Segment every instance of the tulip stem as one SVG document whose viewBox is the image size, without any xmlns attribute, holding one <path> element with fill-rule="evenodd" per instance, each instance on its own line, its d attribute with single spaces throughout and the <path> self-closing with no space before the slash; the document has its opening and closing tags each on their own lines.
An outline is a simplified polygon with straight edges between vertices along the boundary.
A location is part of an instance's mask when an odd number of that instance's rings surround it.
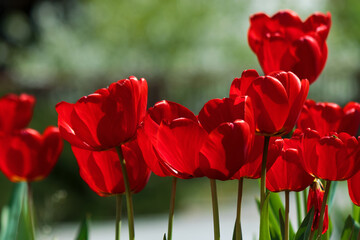
<svg viewBox="0 0 360 240">
<path fill-rule="evenodd" d="M 216 183 L 215 179 L 210 179 L 211 189 L 212 201 L 213 215 L 214 233 L 214 240 L 220 240 L 220 235 L 219 216 L 218 203 L 217 194 Z"/>
<path fill-rule="evenodd" d="M 120 236 L 121 222 L 121 218 L 122 202 L 122 194 L 117 194 L 116 197 L 116 225 L 115 240 L 120 240 Z"/>
<path fill-rule="evenodd" d="M 168 225 L 168 229 L 167 240 L 172 240 L 172 234 L 173 224 L 173 220 L 175 204 L 176 189 L 177 179 L 176 177 L 172 177 L 172 185 L 171 194 L 170 205 L 169 212 Z"/>
<path fill-rule="evenodd" d="M 266 194 L 266 186 L 265 188 L 266 180 L 266 168 L 268 151 L 270 136 L 265 136 L 264 139 L 264 144 L 262 161 L 261 170 L 261 190 L 260 195 L 261 205 L 261 209 L 265 200 Z"/>
<path fill-rule="evenodd" d="M 326 183 L 325 191 L 322 204 L 321 206 L 321 210 L 320 214 L 319 223 L 317 239 L 319 239 L 321 238 L 323 226 L 324 218 L 325 209 L 328 196 L 331 184 L 331 181 L 327 180 Z"/>
<path fill-rule="evenodd" d="M 307 196 L 308 198 L 307 193 L 307 189 L 308 189 L 307 187 L 304 191 L 303 189 L 303 199 L 304 213 L 305 215 L 304 216 L 308 215 L 307 214 Z"/>
<path fill-rule="evenodd" d="M 28 218 L 30 235 L 30 239 L 35 239 L 35 230 L 34 217 L 33 202 L 33 198 L 32 191 L 31 182 L 27 182 L 27 202 L 23 204 L 27 204 L 27 215 L 25 210 L 25 217 L 27 217 Z"/>
<path fill-rule="evenodd" d="M 129 240 L 133 240 L 135 239 L 134 228 L 134 216 L 133 211 L 132 194 L 131 192 L 129 180 L 126 168 L 126 163 L 122 153 L 121 147 L 116 147 L 116 148 L 119 158 L 121 166 L 125 188 L 126 199 L 127 207 L 128 222 L 129 234 Z"/>
<path fill-rule="evenodd" d="M 238 191 L 237 208 L 236 225 L 236 240 L 242 240 L 241 220 L 241 205 L 242 201 L 243 183 L 243 178 L 241 177 L 238 182 Z"/>
<path fill-rule="evenodd" d="M 285 192 L 285 227 L 284 236 L 284 240 L 288 240 L 289 238 L 289 204 L 290 206 L 289 197 L 289 192 L 287 189 Z"/>
<path fill-rule="evenodd" d="M 296 199 L 297 215 L 298 227 L 300 227 L 302 219 L 302 214 L 301 199 L 300 192 L 296 192 Z M 304 207 L 306 207 L 305 205 Z"/>
</svg>

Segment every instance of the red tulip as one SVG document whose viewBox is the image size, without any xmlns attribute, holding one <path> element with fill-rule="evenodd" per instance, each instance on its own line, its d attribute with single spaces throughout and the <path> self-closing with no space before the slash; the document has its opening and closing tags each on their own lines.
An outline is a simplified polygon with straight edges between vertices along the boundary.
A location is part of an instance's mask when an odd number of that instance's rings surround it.
<svg viewBox="0 0 360 240">
<path fill-rule="evenodd" d="M 338 134 L 336 133 L 331 133 L 325 136 L 321 136 L 316 130 L 306 129 L 302 140 L 303 162 L 303 167 L 309 174 L 317 178 L 333 181 L 337 181 L 346 180 L 352 177 L 356 172 L 360 170 L 360 144 L 359 142 L 360 138 L 357 139 L 344 132 Z"/>
<path fill-rule="evenodd" d="M 356 174 L 347 181 L 348 182 L 348 186 L 349 194 L 351 199 L 354 204 L 360 207 L 360 172 L 359 170 Z"/>
<path fill-rule="evenodd" d="M 312 231 L 313 231 L 319 228 L 319 224 L 321 208 L 324 196 L 324 189 L 320 181 L 316 179 L 310 187 L 307 204 L 307 211 L 309 212 L 312 207 L 314 207 L 314 218 L 312 226 Z M 326 205 L 325 208 L 324 219 L 322 233 L 323 234 L 327 231 L 328 227 L 329 218 L 328 217 L 328 205 Z"/>
<path fill-rule="evenodd" d="M 314 177 L 310 176 L 303 168 L 301 164 L 302 159 L 301 150 L 299 153 L 300 141 L 300 137 L 295 133 L 291 139 L 283 139 L 284 142 L 281 154 L 272 166 L 267 172 L 266 179 L 266 188 L 273 192 L 286 191 L 284 190 L 293 191 L 303 191 L 307 187 L 314 181 Z"/>
<path fill-rule="evenodd" d="M 253 103 L 256 126 L 256 132 L 261 135 L 270 136 L 279 136 L 289 133 L 293 128 L 297 120 L 306 98 L 309 88 L 309 83 L 305 79 L 300 81 L 298 77 L 290 72 L 275 72 L 265 76 L 259 76 L 255 70 L 245 70 L 242 74 L 241 78 L 235 78 L 230 89 L 230 97 L 234 98 L 238 96 L 248 95 Z"/>
<path fill-rule="evenodd" d="M 35 129 L 25 129 L 14 132 L 8 135 L 4 135 L 0 137 L 0 168 L 9 180 L 14 182 L 25 181 L 35 181 L 40 180 L 48 176 L 57 161 L 62 150 L 63 144 L 57 127 L 47 127 L 42 136 Z"/>
<path fill-rule="evenodd" d="M 32 118 L 33 110 L 35 102 L 35 99 L 32 95 L 22 94 L 18 96 L 14 94 L 9 94 L 4 96 L 0 100 L 0 131 L 9 133 L 15 130 L 19 130 L 27 127 Z"/>
<path fill-rule="evenodd" d="M 302 22 L 298 15 L 294 12 L 290 10 L 281 11 L 270 17 L 263 13 L 257 13 L 250 18 L 250 27 L 248 33 L 248 41 L 251 48 L 256 55 L 265 74 L 280 70 L 293 72 L 301 79 L 308 79 L 311 84 L 316 80 L 323 69 L 325 65 L 328 53 L 326 41 L 331 25 L 331 17 L 330 13 L 325 14 L 319 13 L 312 14 L 305 22 Z"/>
<path fill-rule="evenodd" d="M 121 194 L 125 192 L 125 187 L 123 179 L 120 161 L 115 147 L 106 151 L 90 151 L 72 146 L 73 152 L 77 160 L 80 170 L 80 174 L 83 179 L 95 193 L 101 196 L 108 196 L 117 194 Z M 129 178 L 131 192 L 137 193 L 142 190 L 148 181 L 151 172 L 145 163 L 143 157 L 136 140 L 133 140 L 122 145 L 121 147 L 126 164 L 126 168 Z"/>
<path fill-rule="evenodd" d="M 159 154 L 157 150 L 158 142 L 158 132 L 161 122 L 170 123 L 176 119 L 185 118 L 197 122 L 197 118 L 191 111 L 179 104 L 172 102 L 164 100 L 157 103 L 151 108 L 149 108 L 148 112 L 144 119 L 142 126 L 139 128 L 137 133 L 139 146 L 143 153 L 145 161 L 151 170 L 157 175 L 163 177 L 172 175 L 172 171 L 165 165 Z"/>
<path fill-rule="evenodd" d="M 61 135 L 66 140 L 73 146 L 94 151 L 104 150 L 119 146 L 130 139 L 135 135 L 138 126 L 143 119 L 146 113 L 147 97 L 147 84 L 145 79 L 138 80 L 132 76 L 128 79 L 124 79 L 111 84 L 108 88 L 99 89 L 94 93 L 81 98 L 74 104 L 65 102 L 61 102 L 56 105 L 56 110 L 58 113 L 58 123 Z"/>
<path fill-rule="evenodd" d="M 263 152 L 264 144 L 264 136 L 256 135 L 254 139 L 254 143 L 251 146 L 250 151 L 246 158 L 247 160 L 237 173 L 235 173 L 232 179 L 249 178 L 253 179 L 257 179 L 261 177 L 261 168 Z M 270 169 L 281 152 L 283 141 L 280 137 L 271 137 L 269 145 L 267 158 L 266 169 Z"/>
<path fill-rule="evenodd" d="M 315 130 L 322 136 L 323 136 L 331 132 L 346 132 L 351 135 L 357 135 L 357 132 L 360 125 L 360 104 L 355 102 L 349 102 L 343 109 L 338 105 L 334 103 L 324 102 L 316 102 L 312 100 L 307 100 L 304 105 L 304 106 L 297 123 L 298 127 L 303 131 L 308 128 Z"/>
</svg>

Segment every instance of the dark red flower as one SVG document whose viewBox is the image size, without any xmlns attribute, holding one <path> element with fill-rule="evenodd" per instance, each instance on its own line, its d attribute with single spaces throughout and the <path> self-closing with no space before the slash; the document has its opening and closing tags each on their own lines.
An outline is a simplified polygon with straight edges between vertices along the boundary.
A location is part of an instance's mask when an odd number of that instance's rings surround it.
<svg viewBox="0 0 360 240">
<path fill-rule="evenodd" d="M 25 181 L 35 181 L 40 180 L 48 176 L 57 161 L 62 150 L 63 144 L 57 127 L 47 127 L 42 136 L 35 129 L 23 129 L 0 137 L 0 146 L 1 144 L 0 153 L 0 169 L 6 176 L 10 180 L 14 182 Z"/>
<path fill-rule="evenodd" d="M 338 105 L 334 103 L 324 102 L 316 102 L 312 100 L 306 100 L 302 111 L 298 120 L 297 127 L 304 131 L 308 128 L 315 130 L 322 136 L 323 136 L 331 132 L 346 132 L 353 136 L 357 135 L 357 132 L 360 125 L 360 104 L 355 102 L 349 102 L 343 109 Z"/>
<path fill-rule="evenodd" d="M 246 95 L 250 97 L 254 107 L 254 111 L 256 127 L 256 132 L 261 135 L 270 136 L 279 136 L 289 133 L 293 128 L 297 120 L 302 108 L 309 90 L 309 82 L 305 79 L 300 81 L 297 76 L 290 72 L 274 72 L 266 76 L 259 76 L 255 70 L 247 70 L 242 73 L 241 78 L 235 78 L 230 89 L 230 97 L 233 98 L 240 96 Z"/>
<path fill-rule="evenodd" d="M 347 181 L 348 182 L 348 186 L 349 194 L 351 199 L 354 204 L 360 207 L 360 172 L 359 170 L 356 174 Z"/>
<path fill-rule="evenodd" d="M 317 131 L 309 129 L 305 129 L 302 141 L 303 161 L 302 163 L 305 170 L 311 175 L 317 178 L 333 181 L 337 181 L 346 180 L 352 177 L 356 172 L 360 170 L 360 144 L 358 139 L 344 132 L 338 134 L 336 133 L 330 133 L 329 135 L 321 136 Z"/>
<path fill-rule="evenodd" d="M 66 140 L 73 146 L 94 151 L 104 150 L 119 146 L 130 139 L 135 135 L 138 126 L 143 119 L 146 113 L 147 97 L 147 84 L 145 79 L 138 80 L 132 76 L 127 79 L 123 79 L 111 84 L 108 88 L 99 89 L 94 93 L 81 98 L 74 104 L 65 102 L 61 102 L 56 105 L 56 110 L 58 113 L 58 123 L 61 135 Z"/>
<path fill-rule="evenodd" d="M 256 135 L 254 139 L 254 143 L 251 145 L 250 150 L 246 158 L 247 160 L 237 173 L 235 173 L 232 179 L 249 178 L 253 179 L 257 179 L 261 177 L 261 168 L 263 152 L 264 144 L 264 136 Z M 283 141 L 280 137 L 271 137 L 270 140 L 268 151 L 266 169 L 270 169 L 281 152 Z"/>
<path fill-rule="evenodd" d="M 9 94 L 4 96 L 0 100 L 0 131 L 8 133 L 13 131 L 22 129 L 27 127 L 32 118 L 34 105 L 35 103 L 35 99 L 32 95 L 22 94 L 18 96 L 14 94 Z"/>
<path fill-rule="evenodd" d="M 165 165 L 159 154 L 157 150 L 158 142 L 158 132 L 161 122 L 170 123 L 176 119 L 184 118 L 197 122 L 197 118 L 190 110 L 179 104 L 169 101 L 164 100 L 157 103 L 152 107 L 148 111 L 140 128 L 138 129 L 137 134 L 139 145 L 143 153 L 145 161 L 151 170 L 157 175 L 163 177 L 172 175 L 172 171 Z"/>
<path fill-rule="evenodd" d="M 295 133 L 291 139 L 283 139 L 284 144 L 281 153 L 272 166 L 267 172 L 266 179 L 266 188 L 273 192 L 286 191 L 284 190 L 293 191 L 303 191 L 307 187 L 314 181 L 314 177 L 308 174 L 303 168 L 301 164 L 302 158 L 301 149 L 299 152 L 300 144 L 300 137 Z"/>
<path fill-rule="evenodd" d="M 307 205 L 307 211 L 309 212 L 312 207 L 314 207 L 314 218 L 312 226 L 312 231 L 313 231 L 319 228 L 319 224 L 321 208 L 324 196 L 324 189 L 320 181 L 319 180 L 315 180 L 311 185 L 309 191 Z M 328 215 L 328 205 L 326 204 L 324 216 L 323 226 L 322 233 L 323 234 L 327 231 L 328 227 L 329 220 Z"/>
<path fill-rule="evenodd" d="M 308 79 L 310 84 L 314 82 L 324 68 L 327 58 L 328 51 L 326 41 L 331 25 L 331 17 L 330 13 L 325 14 L 319 13 L 312 14 L 305 22 L 302 22 L 298 15 L 294 12 L 290 10 L 285 10 L 277 12 L 274 16 L 270 17 L 263 13 L 254 14 L 250 19 L 250 27 L 248 33 L 248 41 L 251 48 L 256 55 L 265 74 L 268 74 L 274 71 L 289 71 L 293 72 L 301 79 Z"/>
<path fill-rule="evenodd" d="M 102 196 L 107 196 L 124 193 L 125 189 L 119 157 L 115 148 L 110 149 L 106 151 L 91 151 L 71 146 L 78 163 L 80 171 L 80 175 L 93 191 Z M 121 145 L 121 148 L 126 165 L 126 169 L 128 174 L 131 192 L 137 193 L 142 190 L 148 181 L 151 172 L 145 163 L 136 139 Z"/>
</svg>

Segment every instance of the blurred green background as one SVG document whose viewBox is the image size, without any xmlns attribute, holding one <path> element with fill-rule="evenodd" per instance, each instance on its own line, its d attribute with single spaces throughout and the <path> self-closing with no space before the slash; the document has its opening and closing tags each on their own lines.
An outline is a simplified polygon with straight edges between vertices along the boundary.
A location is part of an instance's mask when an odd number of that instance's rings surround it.
<svg viewBox="0 0 360 240">
<path fill-rule="evenodd" d="M 281 9 L 293 9 L 305 20 L 314 11 L 332 12 L 332 26 L 328 40 L 329 55 L 325 69 L 318 80 L 311 86 L 309 97 L 318 101 L 335 102 L 343 106 L 349 101 L 359 101 L 360 71 L 360 0 L 325 0 L 319 1 L 307 0 L 301 1 L 281 0 L 273 1 L 259 0 L 251 1 L 245 0 L 231 1 L 197 0 L 136 0 L 132 1 L 106 0 L 1 0 L 0 5 L 0 94 L 25 92 L 36 96 L 37 102 L 31 127 L 43 132 L 47 125 L 57 125 L 57 116 L 54 107 L 57 102 L 63 101 L 74 102 L 81 97 L 120 79 L 133 75 L 146 78 L 149 86 L 149 107 L 159 100 L 166 99 L 180 103 L 197 113 L 208 99 L 227 97 L 232 79 L 240 76 L 243 70 L 254 68 L 262 72 L 255 56 L 247 45 L 247 33 L 250 15 L 260 11 L 272 15 Z M 61 221 L 79 221 L 87 212 L 95 219 L 109 219 L 114 217 L 115 198 L 100 198 L 80 179 L 76 162 L 69 145 L 65 142 L 64 150 L 54 170 L 47 179 L 33 184 L 38 219 L 43 223 L 50 224 Z M 136 215 L 167 212 L 171 179 L 152 176 L 146 188 L 134 197 Z M 208 180 L 200 179 L 179 182 L 177 204 L 178 211 L 195 204 L 205 196 L 210 205 Z M 13 184 L 0 174 L 0 208 L 8 201 Z M 229 198 L 235 201 L 235 182 L 220 182 L 219 187 L 222 201 Z M 245 189 L 257 191 L 257 181 L 249 181 Z"/>
</svg>

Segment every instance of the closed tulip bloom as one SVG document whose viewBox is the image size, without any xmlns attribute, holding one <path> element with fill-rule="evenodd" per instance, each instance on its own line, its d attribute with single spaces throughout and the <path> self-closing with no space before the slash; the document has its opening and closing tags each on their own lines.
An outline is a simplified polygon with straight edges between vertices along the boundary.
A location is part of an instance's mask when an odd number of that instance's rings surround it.
<svg viewBox="0 0 360 240">
<path fill-rule="evenodd" d="M 225 180 L 230 178 L 246 163 L 248 155 L 254 139 L 254 117 L 252 105 L 249 97 L 245 97 L 214 99 L 207 102 L 201 110 L 198 117 L 201 124 L 210 135 L 201 150 L 200 163 L 202 170 L 207 177 L 215 179 Z"/>
<path fill-rule="evenodd" d="M 254 139 L 254 143 L 251 145 L 250 150 L 246 159 L 247 159 L 243 166 L 239 170 L 231 179 L 249 178 L 253 179 L 257 179 L 261 177 L 261 170 L 262 158 L 264 146 L 264 136 L 256 135 Z M 282 149 L 283 141 L 280 137 L 272 137 L 270 139 L 267 158 L 266 169 L 270 169 L 280 154 Z"/>
<path fill-rule="evenodd" d="M 325 14 L 321 13 L 315 13 L 310 16 L 303 22 L 297 14 L 290 10 L 283 10 L 270 17 L 263 13 L 257 13 L 250 17 L 250 27 L 248 33 L 248 41 L 252 50 L 256 55 L 265 74 L 268 74 L 274 71 L 290 71 L 294 73 L 301 79 L 308 79 L 311 84 L 316 80 L 323 69 L 326 62 L 328 53 L 326 41 L 331 25 L 331 17 L 330 13 Z"/>
<path fill-rule="evenodd" d="M 55 165 L 62 150 L 63 144 L 57 127 L 50 127 L 46 128 L 46 129 L 42 135 L 33 129 L 23 129 L 0 137 L 0 168 L 1 170 L 9 180 L 14 182 L 25 181 L 29 182 L 41 180 L 48 176 L 54 166 Z"/>
<path fill-rule="evenodd" d="M 314 207 L 314 218 L 312 226 L 312 231 L 313 231 L 319 228 L 319 224 L 321 208 L 324 197 L 324 189 L 320 181 L 319 180 L 315 180 L 311 185 L 309 189 L 309 191 L 307 203 L 307 211 L 309 212 L 312 207 Z M 328 205 L 326 205 L 325 208 L 324 219 L 322 233 L 323 234 L 327 231 L 328 227 L 329 220 L 328 213 Z"/>
<path fill-rule="evenodd" d="M 289 133 L 293 128 L 298 118 L 308 93 L 309 88 L 309 84 L 306 79 L 300 80 L 296 75 L 291 72 L 274 72 L 269 75 L 263 76 L 259 76 L 255 70 L 245 70 L 242 74 L 241 78 L 235 78 L 230 89 L 230 97 L 233 98 L 240 96 L 246 95 L 250 97 L 254 108 L 254 112 L 256 127 L 256 133 L 265 136 L 280 136 Z"/>
<path fill-rule="evenodd" d="M 177 103 L 169 101 L 164 100 L 155 104 L 153 107 L 149 108 L 147 113 L 141 126 L 137 131 L 137 135 L 139 146 L 143 153 L 144 159 L 147 164 L 154 174 L 163 177 L 172 175 L 172 171 L 169 170 L 168 166 L 164 165 L 164 162 L 159 155 L 157 150 L 158 142 L 158 131 L 160 126 L 162 122 L 170 123 L 175 120 L 180 118 L 189 119 L 197 123 L 197 118 L 190 110 L 183 106 Z"/>
<path fill-rule="evenodd" d="M 123 79 L 111 84 L 108 88 L 99 89 L 94 93 L 81 98 L 74 104 L 65 102 L 61 102 L 56 105 L 56 110 L 58 114 L 58 124 L 62 137 L 72 145 L 76 147 L 94 151 L 99 151 L 109 149 L 114 147 L 118 147 L 123 143 L 134 137 L 138 126 L 143 119 L 146 113 L 147 97 L 147 84 L 145 79 L 138 80 L 132 76 L 127 79 Z"/>
<path fill-rule="evenodd" d="M 351 199 L 354 204 L 360 207 L 360 172 L 359 170 L 356 174 L 347 181 L 348 182 L 348 186 L 349 194 Z"/>
<path fill-rule="evenodd" d="M 327 134 L 331 132 L 346 132 L 353 136 L 357 135 L 357 132 L 360 125 L 360 104 L 355 102 L 349 102 L 343 109 L 338 105 L 334 103 L 326 102 L 316 102 L 312 100 L 306 100 L 302 111 L 298 120 L 297 126 L 304 131 L 308 128 L 315 130 L 322 136 Z"/>
<path fill-rule="evenodd" d="M 27 127 L 32 118 L 35 101 L 35 99 L 32 95 L 22 94 L 18 96 L 14 94 L 9 94 L 0 98 L 0 132 L 4 132 L 8 133 L 13 131 L 22 129 Z"/>
<path fill-rule="evenodd" d="M 315 130 L 307 129 L 304 133 L 302 141 L 303 161 L 302 163 L 305 170 L 311 175 L 317 178 L 332 181 L 337 181 L 346 180 L 352 177 L 356 172 L 360 170 L 360 147 L 359 138 L 357 139 L 344 132 L 338 134 L 336 133 L 331 133 L 328 135 L 322 136 Z"/>
<path fill-rule="evenodd" d="M 300 143 L 300 137 L 295 133 L 291 139 L 284 139 L 284 143 L 281 153 L 272 166 L 267 172 L 266 179 L 266 188 L 273 192 L 288 191 L 302 191 L 310 185 L 314 181 L 314 177 L 308 174 L 303 168 L 301 164 L 302 160 L 301 149 L 299 153 Z"/>
<path fill-rule="evenodd" d="M 106 151 L 91 151 L 71 146 L 78 163 L 80 171 L 80 175 L 84 181 L 88 184 L 90 188 L 100 196 L 108 196 L 125 193 L 125 187 L 119 159 L 117 152 L 115 148 L 110 149 Z M 121 147 L 126 164 L 126 168 L 129 179 L 131 191 L 134 193 L 141 191 L 145 186 L 150 176 L 151 171 L 144 162 L 143 157 L 136 140 L 132 140 L 124 144 Z"/>
</svg>

